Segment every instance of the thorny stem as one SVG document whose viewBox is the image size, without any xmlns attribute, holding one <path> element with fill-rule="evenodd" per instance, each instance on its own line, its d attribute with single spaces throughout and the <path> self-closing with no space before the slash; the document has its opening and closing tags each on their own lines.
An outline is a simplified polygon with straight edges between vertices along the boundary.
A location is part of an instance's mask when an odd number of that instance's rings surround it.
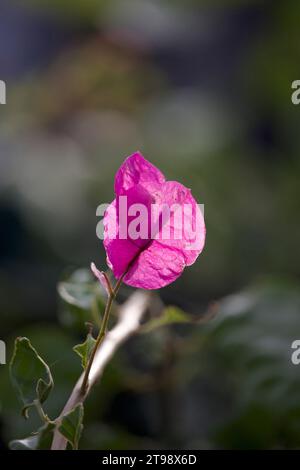
<svg viewBox="0 0 300 470">
<path fill-rule="evenodd" d="M 122 283 L 122 281 L 127 271 L 120 277 L 120 278 L 117 282 L 112 290 L 110 290 L 103 317 L 101 325 L 96 341 L 95 345 L 93 349 L 86 368 L 84 375 L 80 392 L 83 397 L 85 395 L 88 387 L 89 376 L 96 353 L 106 334 L 107 328 L 108 323 L 112 305 L 115 298 Z"/>
</svg>

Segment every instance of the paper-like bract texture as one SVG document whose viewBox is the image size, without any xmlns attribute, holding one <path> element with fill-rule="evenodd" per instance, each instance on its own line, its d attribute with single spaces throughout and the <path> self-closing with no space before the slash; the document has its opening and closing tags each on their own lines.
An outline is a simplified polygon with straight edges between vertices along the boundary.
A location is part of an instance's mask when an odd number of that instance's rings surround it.
<svg viewBox="0 0 300 470">
<path fill-rule="evenodd" d="M 104 245 L 107 256 L 107 263 L 118 280 L 126 272 L 123 281 L 130 286 L 147 289 L 157 289 L 165 286 L 176 280 L 182 273 L 185 267 L 194 263 L 204 246 L 205 240 L 205 225 L 202 213 L 191 193 L 190 189 L 175 181 L 166 181 L 164 175 L 138 152 L 137 152 L 127 158 L 117 172 L 115 179 L 115 198 L 106 211 L 104 217 Z M 145 238 L 133 239 L 128 232 L 128 226 L 134 217 L 129 215 L 124 224 L 119 208 L 122 196 L 126 196 L 128 211 L 133 204 L 142 204 L 148 211 L 143 220 L 147 229 Z M 171 217 L 164 219 L 164 224 L 158 225 L 157 231 L 151 238 L 150 221 L 151 209 L 152 204 L 157 204 L 179 208 Z M 176 224 L 176 214 L 182 214 L 186 207 L 183 225 L 184 230 L 178 228 Z M 172 236 L 164 237 L 166 227 Z M 158 212 L 157 218 L 161 221 L 162 213 Z M 112 229 L 115 220 L 116 234 Z"/>
</svg>

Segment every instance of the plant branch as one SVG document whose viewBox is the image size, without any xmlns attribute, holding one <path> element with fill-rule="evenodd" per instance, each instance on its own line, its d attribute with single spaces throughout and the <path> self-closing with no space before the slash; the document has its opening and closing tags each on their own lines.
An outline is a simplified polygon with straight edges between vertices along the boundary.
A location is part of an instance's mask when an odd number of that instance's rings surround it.
<svg viewBox="0 0 300 470">
<path fill-rule="evenodd" d="M 150 303 L 150 294 L 143 291 L 136 291 L 120 308 L 119 320 L 115 327 L 103 338 L 100 340 L 99 345 L 95 350 L 95 354 L 91 364 L 84 394 L 82 394 L 82 389 L 86 375 L 85 371 L 81 376 L 77 382 L 60 416 L 57 420 L 58 427 L 62 417 L 71 410 L 79 403 L 85 400 L 94 384 L 99 380 L 102 375 L 104 368 L 116 351 L 124 341 L 139 329 L 141 319 Z M 54 437 L 52 445 L 52 450 L 65 450 L 67 445 L 66 439 L 59 433 L 57 428 L 54 433 Z M 117 284 L 114 292 L 116 293 Z"/>
<path fill-rule="evenodd" d="M 97 351 L 106 334 L 108 323 L 112 305 L 115 298 L 119 290 L 126 272 L 120 277 L 120 278 L 117 282 L 114 288 L 110 288 L 109 292 L 109 296 L 106 305 L 104 314 L 99 333 L 98 334 L 95 345 L 88 362 L 85 372 L 81 388 L 81 395 L 85 395 L 88 384 L 89 376 L 90 371 Z M 109 285 L 110 287 L 110 282 Z"/>
</svg>

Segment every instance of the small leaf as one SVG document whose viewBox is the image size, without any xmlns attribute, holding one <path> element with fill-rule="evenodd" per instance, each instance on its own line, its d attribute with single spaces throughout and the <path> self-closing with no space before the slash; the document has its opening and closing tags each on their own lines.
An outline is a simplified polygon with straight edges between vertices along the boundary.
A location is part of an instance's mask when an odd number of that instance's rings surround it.
<svg viewBox="0 0 300 470">
<path fill-rule="evenodd" d="M 92 336 L 90 333 L 87 336 L 86 341 L 73 347 L 74 352 L 80 356 L 81 358 L 81 363 L 84 370 L 86 368 L 90 357 L 95 345 L 96 341 Z"/>
<path fill-rule="evenodd" d="M 38 354 L 36 350 L 32 346 L 28 338 L 20 337 L 15 340 L 15 347 L 12 359 L 10 365 L 10 373 L 12 382 L 17 390 L 24 405 L 22 413 L 27 419 L 28 415 L 28 408 L 34 405 L 34 401 L 37 400 L 42 404 L 47 398 L 54 384 L 50 370 L 48 366 Z"/>
<path fill-rule="evenodd" d="M 95 297 L 95 291 L 94 286 L 85 284 L 77 284 L 69 282 L 62 282 L 58 284 L 58 291 L 63 300 L 69 304 L 74 305 L 83 309 L 87 309 L 91 308 L 92 303 Z"/>
<path fill-rule="evenodd" d="M 90 271 L 83 269 L 79 269 L 72 274 L 67 280 L 63 281 L 58 284 L 58 292 L 60 296 L 67 304 L 75 306 L 85 310 L 90 310 L 95 299 L 104 303 L 104 295 L 105 291 L 103 287 L 92 278 Z"/>
<path fill-rule="evenodd" d="M 9 448 L 12 450 L 46 450 L 51 448 L 53 438 L 53 434 L 55 427 L 55 423 L 49 422 L 39 429 L 37 433 L 24 439 L 20 440 L 14 440 L 9 443 Z"/>
<path fill-rule="evenodd" d="M 66 438 L 71 445 L 74 450 L 78 450 L 78 445 L 83 428 L 83 423 L 84 409 L 82 403 L 79 403 L 76 407 L 63 417 L 59 429 L 60 433 Z"/>
<path fill-rule="evenodd" d="M 107 294 L 99 282 L 95 282 L 95 281 L 90 270 L 80 269 L 75 271 L 66 279 L 61 281 L 58 285 L 58 292 L 63 302 L 61 303 L 59 316 L 64 325 L 81 332 L 85 322 L 93 320 L 93 322 L 99 326 L 101 322 L 101 315 L 104 311 L 105 307 Z"/>
<path fill-rule="evenodd" d="M 39 429 L 38 434 L 38 441 L 36 449 L 41 450 L 50 449 L 52 444 L 54 431 L 57 425 L 53 422 L 49 422 Z"/>
<path fill-rule="evenodd" d="M 184 312 L 180 309 L 176 307 L 171 306 L 166 308 L 159 317 L 152 319 L 144 325 L 142 327 L 140 331 L 143 333 L 147 333 L 152 331 L 160 327 L 171 324 L 178 323 L 188 323 L 192 322 L 191 316 Z"/>
</svg>

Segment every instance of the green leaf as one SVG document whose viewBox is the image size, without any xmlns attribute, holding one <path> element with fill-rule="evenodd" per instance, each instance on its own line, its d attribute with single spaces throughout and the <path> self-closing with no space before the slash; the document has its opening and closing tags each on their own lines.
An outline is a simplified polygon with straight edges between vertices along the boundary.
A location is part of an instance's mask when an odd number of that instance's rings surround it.
<svg viewBox="0 0 300 470">
<path fill-rule="evenodd" d="M 81 435 L 83 428 L 83 424 L 84 409 L 82 403 L 79 403 L 77 406 L 62 418 L 61 424 L 58 428 L 60 432 L 68 441 L 71 445 L 74 450 L 78 449 L 78 445 Z"/>
<path fill-rule="evenodd" d="M 53 422 L 49 422 L 39 429 L 38 434 L 38 441 L 36 449 L 41 450 L 50 449 L 52 444 L 54 431 L 57 425 Z"/>
<path fill-rule="evenodd" d="M 88 285 L 83 284 L 83 285 L 71 283 L 72 282 L 62 282 L 58 284 L 58 291 L 62 299 L 69 304 L 77 306 L 83 309 L 87 309 L 91 308 L 92 303 L 95 296 L 95 291 L 94 286 Z"/>
<path fill-rule="evenodd" d="M 90 357 L 95 345 L 96 341 L 92 336 L 90 333 L 87 336 L 86 340 L 84 343 L 74 346 L 73 349 L 76 354 L 80 356 L 83 369 L 85 369 L 86 368 Z"/>
<path fill-rule="evenodd" d="M 28 408 L 34 405 L 34 401 L 37 400 L 42 404 L 47 398 L 54 384 L 50 370 L 48 366 L 38 354 L 31 344 L 28 338 L 24 337 L 20 337 L 15 340 L 15 347 L 12 359 L 10 365 L 10 374 L 12 382 L 17 390 L 24 407 L 22 413 L 27 419 L 28 415 Z"/>
<path fill-rule="evenodd" d="M 95 282 L 91 274 L 88 270 L 83 269 L 79 269 L 70 276 L 68 280 L 60 282 L 58 285 L 58 292 L 61 298 L 68 304 L 78 307 L 82 309 L 87 310 L 91 309 L 94 301 L 97 300 L 102 300 L 102 303 L 104 303 L 103 299 L 106 295 L 104 290 L 99 283 L 100 282 Z"/>
<path fill-rule="evenodd" d="M 46 450 L 51 448 L 53 437 L 53 433 L 56 426 L 54 422 L 49 422 L 39 429 L 37 433 L 24 439 L 20 440 L 14 440 L 9 443 L 9 448 L 12 450 Z"/>
<path fill-rule="evenodd" d="M 95 281 L 90 270 L 84 269 L 78 269 L 72 273 L 72 275 L 59 283 L 57 288 L 59 295 L 63 301 L 61 306 L 59 315 L 60 319 L 64 325 L 76 330 L 82 333 L 84 323 L 91 320 L 99 326 L 101 322 L 100 318 L 105 308 L 107 294 L 99 283 Z"/>
<path fill-rule="evenodd" d="M 144 325 L 141 329 L 141 333 L 148 333 L 160 327 L 171 324 L 178 323 L 188 323 L 192 322 L 192 318 L 188 314 L 184 312 L 180 309 L 176 307 L 171 306 L 164 309 L 162 313 L 159 317 L 152 319 Z"/>
</svg>

